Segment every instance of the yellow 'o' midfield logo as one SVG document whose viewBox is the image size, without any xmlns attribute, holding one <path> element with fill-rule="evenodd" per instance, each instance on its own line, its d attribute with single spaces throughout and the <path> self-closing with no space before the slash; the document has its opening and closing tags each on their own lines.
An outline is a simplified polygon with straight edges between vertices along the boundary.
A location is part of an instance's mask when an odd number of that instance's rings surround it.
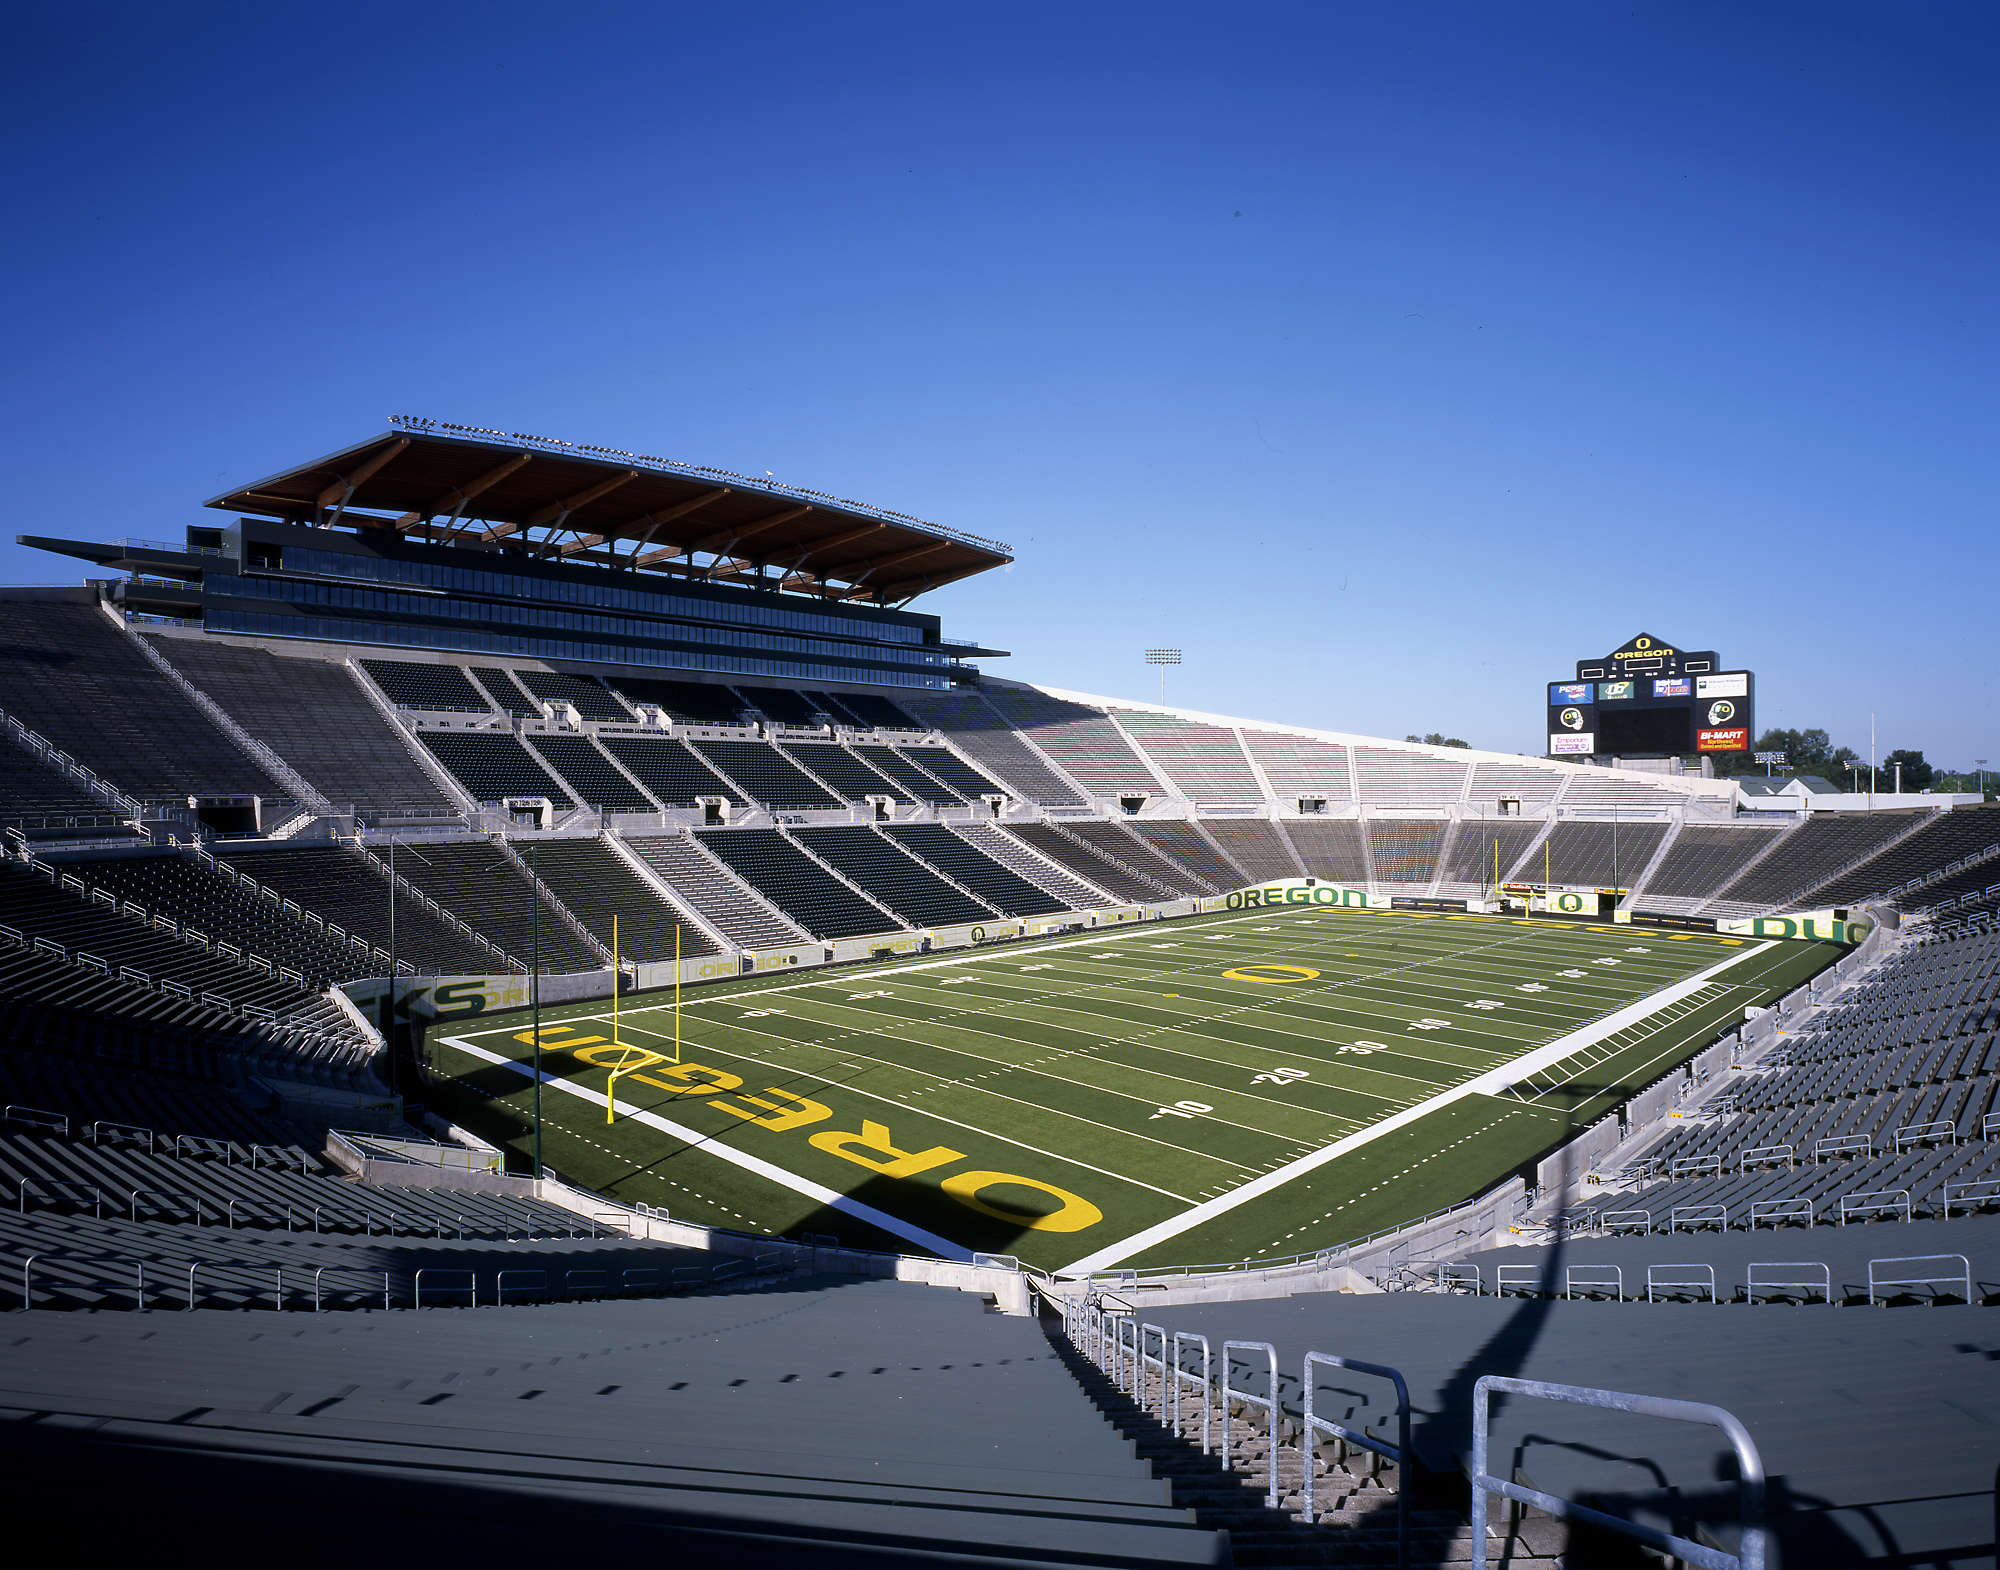
<svg viewBox="0 0 2000 1570">
<path fill-rule="evenodd" d="M 1321 973 L 1317 970 L 1305 967 L 1277 964 L 1256 964 L 1231 969 L 1222 973 L 1225 979 L 1272 984 L 1293 984 L 1318 978 Z"/>
</svg>

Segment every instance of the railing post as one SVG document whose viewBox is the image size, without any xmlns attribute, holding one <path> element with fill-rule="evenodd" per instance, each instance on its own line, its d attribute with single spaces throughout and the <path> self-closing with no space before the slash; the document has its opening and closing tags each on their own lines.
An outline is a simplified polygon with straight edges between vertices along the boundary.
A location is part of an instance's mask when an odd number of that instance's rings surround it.
<svg viewBox="0 0 2000 1570">
<path fill-rule="evenodd" d="M 1266 1503 L 1269 1508 L 1277 1508 L 1279 1501 L 1277 1481 L 1278 1425 L 1278 1382 L 1276 1349 L 1269 1342 L 1224 1341 L 1221 1404 L 1222 1440 L 1222 1461 L 1226 1470 L 1230 1465 L 1230 1420 L 1229 1403 L 1232 1396 L 1251 1405 L 1263 1406 L 1268 1412 L 1268 1473 Z M 1268 1396 L 1260 1398 L 1248 1391 L 1234 1389 L 1229 1382 L 1232 1365 L 1230 1353 L 1237 1350 L 1263 1353 L 1266 1359 L 1268 1374 Z"/>
<path fill-rule="evenodd" d="M 1668 1555 L 1704 1567 L 1764 1570 L 1767 1543 L 1764 1525 L 1764 1471 L 1761 1456 L 1742 1423 L 1727 1410 L 1709 1404 L 1491 1375 L 1478 1378 L 1474 1390 L 1471 1525 L 1475 1566 L 1482 1570 L 1490 1563 L 1487 1536 L 1487 1495 L 1498 1494 L 1517 1504 L 1528 1504 L 1560 1518 L 1579 1520 L 1631 1538 Z M 1738 1464 L 1741 1531 L 1738 1554 L 1730 1555 L 1648 1526 L 1493 1476 L 1488 1466 L 1491 1396 L 1496 1392 L 1720 1428 L 1733 1446 Z"/>
<path fill-rule="evenodd" d="M 1377 1455 L 1384 1455 L 1388 1447 L 1365 1433 L 1316 1415 L 1316 1385 L 1312 1371 L 1315 1364 L 1337 1367 L 1390 1379 L 1397 1397 L 1398 1441 L 1392 1459 L 1397 1468 L 1397 1563 L 1400 1570 L 1409 1570 L 1409 1528 L 1410 1405 L 1406 1383 L 1398 1369 L 1330 1354 L 1307 1352 L 1301 1370 L 1302 1430 L 1300 1437 L 1303 1473 L 1303 1521 L 1309 1526 L 1314 1523 L 1314 1466 L 1317 1432 L 1331 1432 L 1344 1443 L 1355 1442 Z"/>
<path fill-rule="evenodd" d="M 1161 1326 L 1141 1323 L 1138 1328 L 1138 1403 L 1143 1413 L 1145 1406 L 1146 1339 L 1149 1332 L 1158 1337 L 1160 1350 L 1158 1362 L 1160 1407 L 1160 1416 L 1164 1424 L 1167 1417 L 1167 1364 L 1168 1332 Z"/>
<path fill-rule="evenodd" d="M 1202 1354 L 1202 1371 L 1200 1377 L 1202 1396 L 1202 1454 L 1210 1453 L 1210 1415 L 1213 1396 L 1211 1347 L 1207 1336 L 1193 1332 L 1175 1331 L 1173 1342 L 1173 1352 L 1176 1384 L 1174 1407 L 1174 1435 L 1181 1438 L 1180 1388 L 1187 1378 L 1180 1366 L 1181 1344 L 1183 1340 L 1199 1342 Z"/>
</svg>

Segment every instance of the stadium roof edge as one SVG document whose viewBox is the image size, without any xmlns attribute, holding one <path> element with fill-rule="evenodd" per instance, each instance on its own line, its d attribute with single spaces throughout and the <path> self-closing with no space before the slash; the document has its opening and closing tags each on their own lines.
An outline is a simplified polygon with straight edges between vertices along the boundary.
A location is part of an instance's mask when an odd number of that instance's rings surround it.
<svg viewBox="0 0 2000 1570">
<path fill-rule="evenodd" d="M 211 497 L 206 507 L 321 526 L 388 532 L 437 543 L 498 543 L 543 559 L 577 561 L 626 570 L 658 570 L 715 581 L 757 582 L 823 598 L 892 603 L 1014 560 L 1007 544 L 866 504 L 757 477 L 600 447 L 398 417 L 391 430 Z"/>
</svg>

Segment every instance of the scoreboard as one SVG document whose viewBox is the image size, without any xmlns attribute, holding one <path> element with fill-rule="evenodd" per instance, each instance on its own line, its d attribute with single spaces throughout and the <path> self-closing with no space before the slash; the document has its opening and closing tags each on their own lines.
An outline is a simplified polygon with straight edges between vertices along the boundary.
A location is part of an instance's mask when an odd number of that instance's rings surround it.
<svg viewBox="0 0 2000 1570">
<path fill-rule="evenodd" d="M 1578 661 L 1574 679 L 1547 684 L 1548 754 L 1555 757 L 1618 756 L 1676 756 L 1747 752 L 1755 739 L 1753 673 L 1723 669 L 1714 651 L 1687 651 L 1648 634 L 1640 634 L 1610 654 Z"/>
</svg>

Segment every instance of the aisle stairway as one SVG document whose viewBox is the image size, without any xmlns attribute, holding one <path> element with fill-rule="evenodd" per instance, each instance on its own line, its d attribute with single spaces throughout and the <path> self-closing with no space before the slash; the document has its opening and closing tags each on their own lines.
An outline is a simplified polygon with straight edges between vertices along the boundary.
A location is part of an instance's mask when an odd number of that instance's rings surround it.
<svg viewBox="0 0 2000 1570">
<path fill-rule="evenodd" d="M 1143 1405 L 1123 1385 L 1069 1343 L 1058 1318 L 1043 1321 L 1053 1348 L 1098 1410 L 1134 1445 L 1136 1455 L 1171 1486 L 1174 1505 L 1192 1510 L 1198 1525 L 1228 1533 L 1234 1565 L 1278 1567 L 1390 1567 L 1398 1564 L 1398 1516 L 1395 1472 L 1368 1452 L 1323 1440 L 1314 1462 L 1314 1521 L 1304 1519 L 1304 1457 L 1293 1422 L 1281 1424 L 1277 1452 L 1277 1505 L 1267 1503 L 1271 1454 L 1269 1423 L 1261 1409 L 1245 1408 L 1232 1415 L 1210 1408 L 1211 1431 L 1204 1451 L 1202 1395 L 1196 1386 L 1183 1385 L 1173 1406 L 1162 1404 L 1156 1371 L 1147 1371 Z M 1471 1563 L 1472 1538 L 1466 1512 L 1442 1500 L 1411 1501 L 1408 1565 L 1441 1566 Z M 1546 1520 L 1527 1522 L 1521 1539 L 1492 1538 L 1489 1562 L 1521 1570 L 1556 1567 L 1561 1528 Z M 1222 1462 L 1222 1424 L 1227 1422 L 1230 1465 Z"/>
</svg>

